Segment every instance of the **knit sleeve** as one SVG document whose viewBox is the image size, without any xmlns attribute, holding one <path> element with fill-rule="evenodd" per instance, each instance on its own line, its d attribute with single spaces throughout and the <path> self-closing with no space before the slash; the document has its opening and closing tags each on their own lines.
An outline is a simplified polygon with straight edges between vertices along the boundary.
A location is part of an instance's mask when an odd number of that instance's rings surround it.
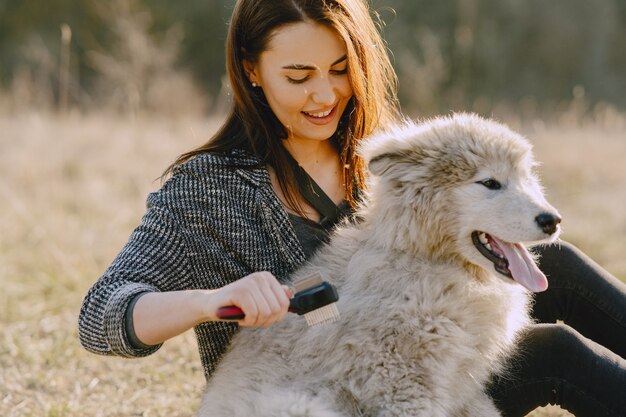
<svg viewBox="0 0 626 417">
<path fill-rule="evenodd" d="M 152 205 L 148 210 L 122 250 L 104 274 L 89 290 L 83 302 L 79 316 L 79 337 L 82 345 L 89 351 L 100 354 L 133 357 L 147 356 L 159 349 L 161 345 L 139 348 L 130 343 L 125 323 L 125 314 L 129 304 L 134 297 L 142 292 L 172 291 L 191 288 L 191 274 L 185 246 L 177 222 L 166 210 Z"/>
</svg>

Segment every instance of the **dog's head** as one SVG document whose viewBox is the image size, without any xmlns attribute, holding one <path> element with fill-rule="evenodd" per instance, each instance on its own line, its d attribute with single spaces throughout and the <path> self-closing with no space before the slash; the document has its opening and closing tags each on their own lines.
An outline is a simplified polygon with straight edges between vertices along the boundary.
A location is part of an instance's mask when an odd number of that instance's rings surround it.
<svg viewBox="0 0 626 417">
<path fill-rule="evenodd" d="M 469 114 L 458 114 L 450 117 L 438 118 L 419 124 L 409 122 L 374 137 L 362 146 L 362 153 L 374 178 L 371 187 L 371 211 L 386 218 L 386 225 L 377 232 L 377 238 L 403 250 L 414 250 L 423 255 L 441 260 L 460 259 L 464 262 L 491 271 L 508 280 L 513 279 L 532 291 L 544 291 L 547 287 L 547 280 L 539 270 L 526 248 L 528 244 L 555 240 L 560 232 L 560 215 L 546 200 L 534 171 L 535 165 L 530 144 L 520 135 L 501 124 Z"/>
</svg>

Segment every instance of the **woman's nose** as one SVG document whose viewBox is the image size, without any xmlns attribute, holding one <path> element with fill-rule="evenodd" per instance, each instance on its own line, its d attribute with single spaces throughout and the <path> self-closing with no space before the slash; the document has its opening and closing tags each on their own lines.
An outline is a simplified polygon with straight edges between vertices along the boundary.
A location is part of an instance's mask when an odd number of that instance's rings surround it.
<svg viewBox="0 0 626 417">
<path fill-rule="evenodd" d="M 335 87 L 332 83 L 331 79 L 325 77 L 318 79 L 311 96 L 312 100 L 316 103 L 326 105 L 330 105 L 335 103 L 337 95 L 335 91 Z"/>
</svg>

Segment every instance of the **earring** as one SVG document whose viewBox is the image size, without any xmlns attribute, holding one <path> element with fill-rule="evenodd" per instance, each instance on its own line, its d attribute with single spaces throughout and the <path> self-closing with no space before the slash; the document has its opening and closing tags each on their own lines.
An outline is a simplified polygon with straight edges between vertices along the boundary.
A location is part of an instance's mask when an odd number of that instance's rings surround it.
<svg viewBox="0 0 626 417">
<path fill-rule="evenodd" d="M 255 87 L 257 87 L 258 86 L 256 82 L 252 82 L 252 86 Z"/>
</svg>

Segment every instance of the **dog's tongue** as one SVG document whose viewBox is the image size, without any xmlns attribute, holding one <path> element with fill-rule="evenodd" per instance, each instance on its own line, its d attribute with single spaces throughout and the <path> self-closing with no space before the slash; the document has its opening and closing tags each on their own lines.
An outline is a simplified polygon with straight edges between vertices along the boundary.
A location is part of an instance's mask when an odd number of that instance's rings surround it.
<svg viewBox="0 0 626 417">
<path fill-rule="evenodd" d="M 527 249 L 522 245 L 518 243 L 512 244 L 501 240 L 491 236 L 503 252 L 509 263 L 508 267 L 515 281 L 531 291 L 536 292 L 540 292 L 545 291 L 548 287 L 548 282 L 546 277 L 539 269 L 535 263 Z"/>
</svg>

